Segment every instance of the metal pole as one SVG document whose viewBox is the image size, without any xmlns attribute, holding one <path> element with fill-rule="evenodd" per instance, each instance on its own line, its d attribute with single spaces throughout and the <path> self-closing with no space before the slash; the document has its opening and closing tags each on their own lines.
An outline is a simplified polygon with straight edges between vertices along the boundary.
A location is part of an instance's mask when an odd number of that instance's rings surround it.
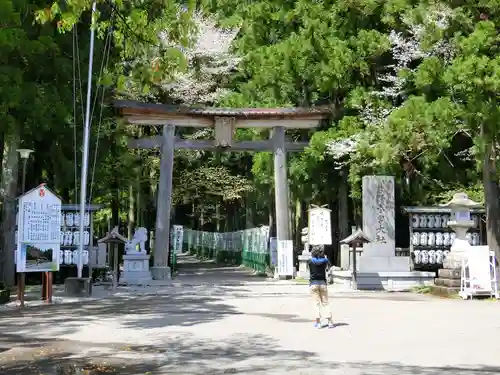
<svg viewBox="0 0 500 375">
<path fill-rule="evenodd" d="M 22 189 L 21 194 L 24 194 L 25 192 L 26 173 L 27 163 L 27 158 L 23 158 L 23 162 L 22 179 Z"/>
<path fill-rule="evenodd" d="M 85 120 L 84 129 L 82 163 L 81 177 L 80 196 L 80 232 L 78 258 L 78 278 L 82 278 L 83 268 L 84 233 L 84 220 L 83 220 L 85 212 L 87 188 L 88 162 L 90 131 L 90 110 L 91 102 L 92 80 L 92 75 L 95 33 L 95 23 L 96 1 L 93 1 L 91 18 L 90 41 L 88 72 L 88 82 L 86 102 Z"/>
</svg>

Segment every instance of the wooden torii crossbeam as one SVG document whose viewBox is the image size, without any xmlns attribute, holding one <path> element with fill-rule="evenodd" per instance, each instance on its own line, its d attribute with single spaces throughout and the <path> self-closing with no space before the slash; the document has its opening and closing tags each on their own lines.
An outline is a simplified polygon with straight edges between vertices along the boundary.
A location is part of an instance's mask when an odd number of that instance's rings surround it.
<svg viewBox="0 0 500 375">
<path fill-rule="evenodd" d="M 289 229 L 288 186 L 286 152 L 302 151 L 309 142 L 288 142 L 285 135 L 286 129 L 314 129 L 320 121 L 330 116 L 332 111 L 327 107 L 306 108 L 251 109 L 199 108 L 119 100 L 114 102 L 114 106 L 122 117 L 132 124 L 143 125 L 163 125 L 163 136 L 129 140 L 129 148 L 161 148 L 160 174 L 158 190 L 158 198 L 156 222 L 154 264 L 152 271 L 154 279 L 167 279 L 170 275 L 168 267 L 173 162 L 175 149 L 198 149 L 216 151 L 272 151 L 274 155 L 274 165 L 276 208 L 276 224 L 278 244 L 282 241 L 292 241 Z M 214 128 L 215 136 L 213 140 L 194 140 L 182 139 L 175 136 L 175 127 Z M 272 129 L 270 140 L 243 141 L 235 142 L 233 139 L 236 128 L 265 128 Z M 293 264 L 293 257 L 285 261 Z M 287 269 L 293 268 L 288 265 Z"/>
</svg>

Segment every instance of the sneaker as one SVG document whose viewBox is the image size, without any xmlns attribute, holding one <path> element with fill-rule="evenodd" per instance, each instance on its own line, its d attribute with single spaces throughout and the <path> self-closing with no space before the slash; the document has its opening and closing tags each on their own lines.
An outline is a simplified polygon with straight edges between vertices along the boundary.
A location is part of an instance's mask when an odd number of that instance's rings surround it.
<svg viewBox="0 0 500 375">
<path fill-rule="evenodd" d="M 319 322 L 315 322 L 314 325 L 314 327 L 318 329 L 323 328 L 322 324 Z"/>
<path fill-rule="evenodd" d="M 333 322 L 331 321 L 329 321 L 328 324 L 328 328 L 335 328 L 335 326 Z"/>
</svg>

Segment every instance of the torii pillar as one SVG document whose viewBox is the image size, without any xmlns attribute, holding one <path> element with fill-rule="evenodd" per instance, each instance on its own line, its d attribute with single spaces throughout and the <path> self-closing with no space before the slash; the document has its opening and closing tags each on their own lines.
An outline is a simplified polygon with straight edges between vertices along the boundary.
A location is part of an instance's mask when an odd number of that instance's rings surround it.
<svg viewBox="0 0 500 375">
<path fill-rule="evenodd" d="M 286 153 L 301 151 L 308 146 L 308 142 L 286 142 L 286 129 L 315 129 L 321 119 L 328 118 L 332 112 L 330 108 L 235 109 L 215 108 L 195 108 L 119 100 L 113 104 L 119 110 L 119 114 L 132 124 L 163 126 L 162 136 L 143 139 L 137 139 L 129 141 L 129 147 L 142 149 L 161 148 L 160 176 L 159 181 L 155 239 L 153 276 L 156 281 L 170 278 L 170 270 L 168 266 L 169 253 L 171 205 L 174 152 L 175 149 L 193 149 L 217 151 L 272 151 L 274 155 L 274 164 L 277 242 L 292 240 L 289 223 L 289 200 Z M 215 129 L 215 140 L 196 140 L 182 139 L 175 136 L 175 127 L 211 127 Z M 236 128 L 267 128 L 271 130 L 270 140 L 245 141 L 233 142 L 233 136 Z M 280 258 L 278 253 L 278 262 L 282 259 L 288 263 L 280 265 L 282 269 L 293 270 L 293 257 Z M 293 276 L 293 273 L 279 276 Z"/>
</svg>

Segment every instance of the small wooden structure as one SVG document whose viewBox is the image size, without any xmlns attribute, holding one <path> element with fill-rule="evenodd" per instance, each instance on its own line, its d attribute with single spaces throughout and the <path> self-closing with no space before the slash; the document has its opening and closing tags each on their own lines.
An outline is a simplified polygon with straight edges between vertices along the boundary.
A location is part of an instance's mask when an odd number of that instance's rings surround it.
<svg viewBox="0 0 500 375">
<path fill-rule="evenodd" d="M 357 229 L 356 231 L 346 238 L 340 241 L 342 244 L 346 244 L 352 246 L 353 257 L 352 268 L 352 279 L 351 286 L 353 289 L 357 289 L 357 253 L 356 248 L 363 245 L 363 244 L 371 242 L 371 241 L 365 234 L 362 229 Z"/>
<path fill-rule="evenodd" d="M 115 101 L 114 105 L 120 116 L 126 119 L 130 124 L 163 126 L 163 135 L 147 139 L 131 140 L 128 146 L 132 148 L 161 148 L 160 174 L 158 191 L 153 275 L 156 280 L 170 277 L 168 268 L 170 225 L 173 162 L 175 149 L 190 149 L 218 151 L 271 151 L 274 155 L 274 164 L 277 241 L 292 241 L 289 226 L 289 212 L 287 167 L 286 152 L 301 151 L 308 146 L 308 142 L 288 142 L 285 136 L 286 129 L 315 129 L 321 120 L 330 117 L 332 111 L 329 107 L 311 108 L 290 108 L 268 109 L 249 108 L 243 109 L 211 108 L 199 108 L 127 101 Z M 272 130 L 270 140 L 245 141 L 235 142 L 233 138 L 236 128 L 267 128 Z M 215 134 L 214 139 L 204 140 L 194 140 L 182 139 L 175 136 L 175 127 L 214 128 Z"/>
<path fill-rule="evenodd" d="M 102 238 L 98 240 L 98 244 L 104 243 L 105 244 L 111 244 L 111 248 L 113 249 L 112 255 L 113 265 L 113 283 L 112 287 L 114 292 L 116 290 L 118 283 L 118 269 L 119 265 L 118 260 L 118 245 L 127 243 L 128 240 L 118 232 L 118 226 L 116 226 Z M 108 248 L 108 254 L 110 254 L 112 249 Z"/>
</svg>

